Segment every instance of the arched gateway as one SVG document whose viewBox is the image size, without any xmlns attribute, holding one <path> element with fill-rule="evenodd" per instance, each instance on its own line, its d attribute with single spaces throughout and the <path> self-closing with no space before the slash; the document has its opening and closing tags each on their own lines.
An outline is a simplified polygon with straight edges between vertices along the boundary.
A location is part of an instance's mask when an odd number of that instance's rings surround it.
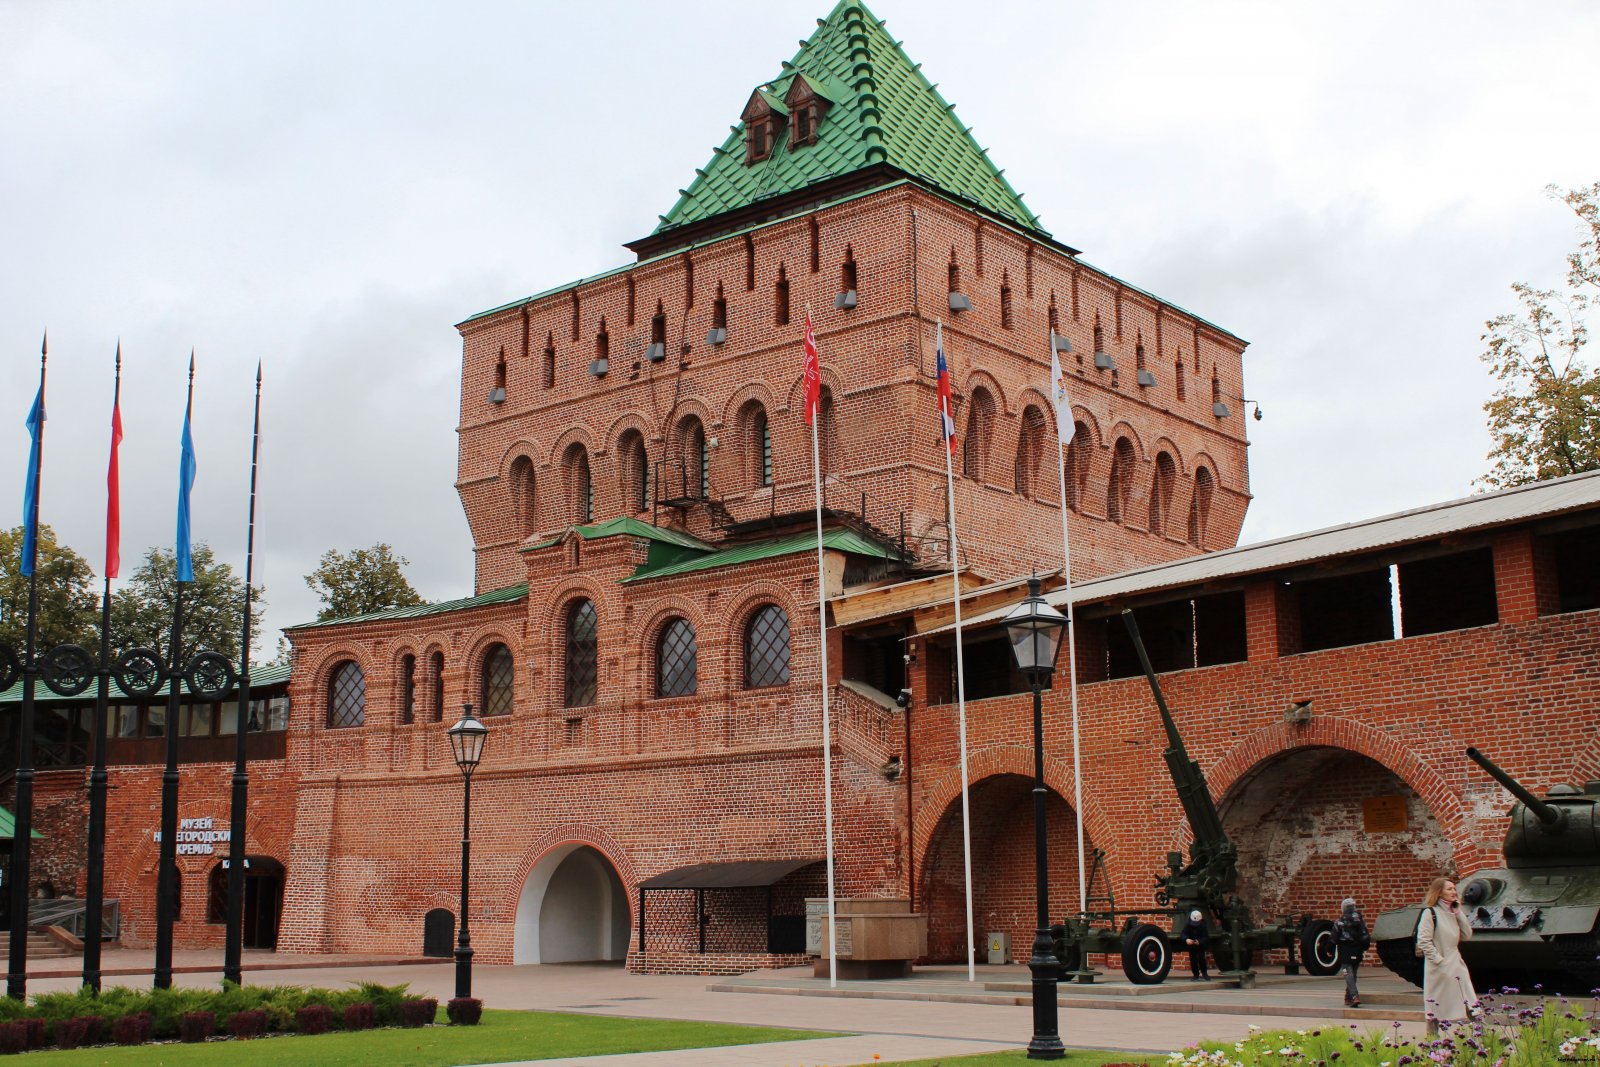
<svg viewBox="0 0 1600 1067">
<path fill-rule="evenodd" d="M 598 849 L 581 843 L 567 843 L 550 850 L 535 864 L 524 885 L 518 901 L 513 950 L 514 964 L 607 961 L 625 960 L 631 932 L 629 894 L 613 866 Z"/>
</svg>

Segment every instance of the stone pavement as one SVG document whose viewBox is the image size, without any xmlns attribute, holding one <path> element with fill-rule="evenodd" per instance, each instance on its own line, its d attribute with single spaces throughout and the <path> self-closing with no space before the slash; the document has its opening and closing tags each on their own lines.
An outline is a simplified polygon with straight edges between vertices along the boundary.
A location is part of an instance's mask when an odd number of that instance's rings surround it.
<svg viewBox="0 0 1600 1067">
<path fill-rule="evenodd" d="M 902 982 L 844 983 L 836 990 L 800 969 L 727 978 L 631 975 L 616 965 L 476 966 L 473 991 L 491 1008 L 556 1010 L 625 1017 L 682 1019 L 841 1032 L 851 1036 L 733 1047 L 524 1062 L 539 1067 L 810 1067 L 879 1064 L 1024 1047 L 1031 1033 L 1031 1010 L 1023 993 L 1029 975 L 1024 967 L 980 968 L 977 990 L 965 982 L 964 969 L 926 968 Z M 1343 1017 L 1339 979 L 1283 978 L 1264 970 L 1257 990 L 1241 990 L 1183 980 L 1136 991 L 1120 980 L 1062 989 L 1061 1034 L 1067 1046 L 1162 1054 L 1201 1038 L 1238 1039 L 1250 1024 L 1298 1029 L 1353 1024 Z M 408 963 L 371 957 L 299 957 L 268 953 L 246 953 L 247 983 L 337 985 L 364 980 L 407 985 L 421 994 L 447 999 L 453 994 L 454 968 L 450 962 Z M 1401 1018 L 1403 1032 L 1419 1032 L 1404 984 L 1375 968 L 1362 977 L 1364 1001 L 1372 1006 L 1355 1025 L 1381 1027 Z M 174 959 L 179 985 L 204 986 L 219 980 L 220 952 L 179 952 Z M 75 988 L 77 980 L 68 960 L 35 970 L 29 992 Z M 133 967 L 150 956 L 128 950 L 106 954 L 105 966 Z M 112 984 L 143 985 L 124 977 Z M 46 970 L 68 974 L 47 979 Z"/>
</svg>

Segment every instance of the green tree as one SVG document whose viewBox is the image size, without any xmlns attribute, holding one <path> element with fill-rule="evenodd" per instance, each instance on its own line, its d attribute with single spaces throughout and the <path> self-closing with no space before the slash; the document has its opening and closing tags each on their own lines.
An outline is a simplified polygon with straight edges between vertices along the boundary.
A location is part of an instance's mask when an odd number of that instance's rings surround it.
<svg viewBox="0 0 1600 1067">
<path fill-rule="evenodd" d="M 342 618 L 395 608 L 420 605 L 426 603 L 405 578 L 402 568 L 409 565 L 409 560 L 394 555 L 391 545 L 380 542 L 367 549 L 356 549 L 347 553 L 331 550 L 324 553 L 316 569 L 305 578 L 306 584 L 324 601 L 317 620 Z"/>
<path fill-rule="evenodd" d="M 60 643 L 75 642 L 97 654 L 100 599 L 95 590 L 94 573 L 88 562 L 69 547 L 59 543 L 51 526 L 40 524 L 37 537 L 38 647 L 42 651 Z M 24 527 L 0 531 L 0 638 L 21 656 L 25 647 L 29 581 L 21 573 L 21 549 Z"/>
<path fill-rule="evenodd" d="M 1493 467 L 1478 483 L 1490 488 L 1503 488 L 1600 468 L 1600 369 L 1589 367 L 1584 358 L 1590 310 L 1600 305 L 1600 182 L 1588 187 L 1566 190 L 1549 187 L 1550 196 L 1574 210 L 1582 233 L 1578 247 L 1567 256 L 1567 279 L 1563 289 L 1540 289 L 1522 281 L 1511 286 L 1522 308 L 1486 322 L 1484 360 L 1498 381 L 1494 395 L 1484 406 L 1494 444 L 1488 456 Z"/>
<path fill-rule="evenodd" d="M 226 563 L 217 562 L 209 545 L 196 542 L 191 549 L 195 581 L 184 586 L 184 618 L 180 664 L 201 650 L 219 652 L 236 663 L 239 655 L 245 584 Z M 149 647 L 167 655 L 171 633 L 175 580 L 175 553 L 172 549 L 152 548 L 146 553 L 138 568 L 113 598 L 113 630 L 118 648 Z M 263 587 L 255 587 L 252 612 L 252 636 L 260 634 L 260 611 L 265 605 Z"/>
</svg>

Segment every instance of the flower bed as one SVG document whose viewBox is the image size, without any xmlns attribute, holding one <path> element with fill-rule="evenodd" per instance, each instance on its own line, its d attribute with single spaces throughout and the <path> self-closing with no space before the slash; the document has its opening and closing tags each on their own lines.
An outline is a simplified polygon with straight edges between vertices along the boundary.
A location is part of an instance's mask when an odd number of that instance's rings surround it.
<svg viewBox="0 0 1600 1067">
<path fill-rule="evenodd" d="M 132 1045 L 150 1041 L 246 1040 L 267 1034 L 320 1033 L 332 1030 L 432 1025 L 439 1009 L 436 999 L 411 997 L 405 985 L 389 986 L 367 983 L 341 990 L 289 986 L 245 987 L 225 982 L 219 989 L 172 989 L 144 991 L 112 986 L 96 996 L 91 990 L 37 995 L 30 1003 L 0 998 L 0 1055 L 47 1047 L 73 1048 L 109 1042 Z"/>
<path fill-rule="evenodd" d="M 1261 1065 L 1303 1064 L 1307 1067 L 1555 1067 L 1566 1064 L 1600 1064 L 1600 990 L 1593 999 L 1580 1002 L 1561 997 L 1520 998 L 1516 989 L 1483 996 L 1473 1019 L 1440 1023 L 1437 1036 L 1414 1039 L 1400 1036 L 1398 1022 L 1390 1029 L 1358 1032 L 1355 1027 L 1264 1031 L 1253 1024 L 1246 1039 L 1233 1043 L 1207 1041 L 1170 1055 L 1168 1067 L 1257 1067 Z"/>
</svg>

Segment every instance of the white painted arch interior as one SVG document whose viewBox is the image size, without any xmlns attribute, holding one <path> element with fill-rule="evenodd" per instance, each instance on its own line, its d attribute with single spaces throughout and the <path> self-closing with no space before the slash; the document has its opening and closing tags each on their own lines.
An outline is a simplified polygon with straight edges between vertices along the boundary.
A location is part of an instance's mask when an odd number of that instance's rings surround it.
<svg viewBox="0 0 1600 1067">
<path fill-rule="evenodd" d="M 620 878 L 607 858 L 592 846 L 576 842 L 559 845 L 540 858 L 529 875 L 520 894 L 516 917 L 513 950 L 513 964 L 615 961 L 625 960 L 631 931 L 629 896 Z"/>
</svg>

